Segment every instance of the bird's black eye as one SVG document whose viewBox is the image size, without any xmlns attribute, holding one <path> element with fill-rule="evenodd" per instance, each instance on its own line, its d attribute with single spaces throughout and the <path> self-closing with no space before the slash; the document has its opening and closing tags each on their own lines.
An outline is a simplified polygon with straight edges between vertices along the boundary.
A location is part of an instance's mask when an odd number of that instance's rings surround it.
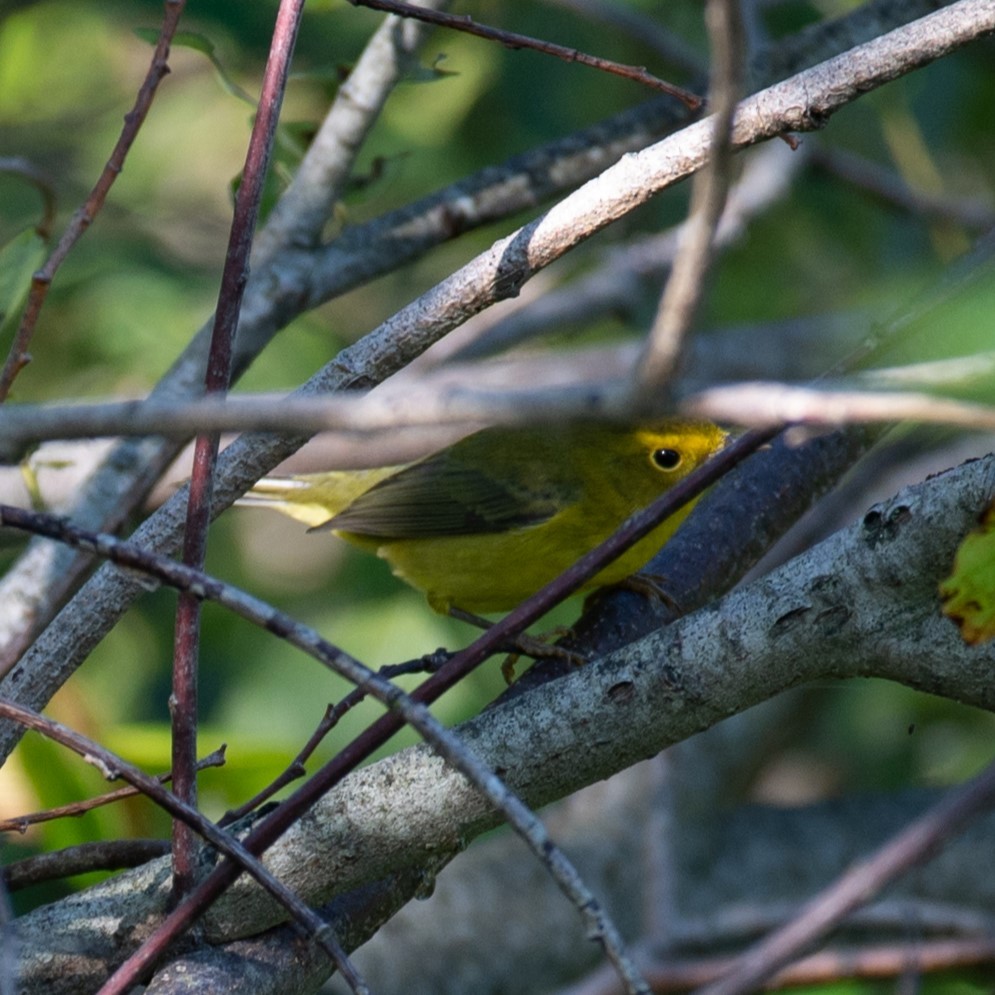
<svg viewBox="0 0 995 995">
<path fill-rule="evenodd" d="M 682 463 L 682 457 L 681 453 L 673 449 L 662 448 L 654 451 L 652 455 L 652 460 L 657 467 L 663 470 L 671 471 L 677 468 Z"/>
</svg>

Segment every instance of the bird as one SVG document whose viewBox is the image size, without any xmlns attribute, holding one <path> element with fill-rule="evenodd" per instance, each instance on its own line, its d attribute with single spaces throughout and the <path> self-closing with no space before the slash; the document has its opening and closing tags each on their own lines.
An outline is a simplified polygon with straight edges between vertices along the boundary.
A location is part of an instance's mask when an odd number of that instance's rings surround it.
<svg viewBox="0 0 995 995">
<path fill-rule="evenodd" d="M 411 464 L 263 478 L 240 500 L 242 504 L 272 508 L 308 525 L 312 531 L 330 531 L 386 560 L 398 577 L 426 595 L 429 605 L 437 612 L 495 613 L 510 610 L 572 565 L 578 558 L 614 533 L 623 521 L 683 479 L 723 446 L 728 433 L 708 421 L 672 419 L 634 425 L 579 421 L 548 426 L 494 426 L 476 432 Z M 583 592 L 622 582 L 641 567 L 670 538 L 691 509 L 692 500 L 582 585 Z"/>
</svg>

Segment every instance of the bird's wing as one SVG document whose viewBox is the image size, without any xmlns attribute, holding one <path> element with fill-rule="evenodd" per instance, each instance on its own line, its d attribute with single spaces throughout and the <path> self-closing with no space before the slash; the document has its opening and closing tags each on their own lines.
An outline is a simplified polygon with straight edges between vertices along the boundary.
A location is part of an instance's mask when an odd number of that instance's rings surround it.
<svg viewBox="0 0 995 995">
<path fill-rule="evenodd" d="M 379 483 L 362 494 L 340 513 L 321 527 L 381 539 L 411 539 L 491 533 L 537 524 L 548 519 L 575 497 L 559 485 L 555 491 L 520 467 L 512 479 L 497 479 L 484 468 L 468 465 L 444 452 L 416 463 Z"/>
</svg>

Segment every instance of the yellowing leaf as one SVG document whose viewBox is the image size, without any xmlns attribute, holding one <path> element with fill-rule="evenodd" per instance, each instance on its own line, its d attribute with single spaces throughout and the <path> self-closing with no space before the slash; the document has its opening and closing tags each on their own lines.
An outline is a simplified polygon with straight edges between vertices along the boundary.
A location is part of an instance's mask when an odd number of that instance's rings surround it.
<svg viewBox="0 0 995 995">
<path fill-rule="evenodd" d="M 951 575 L 940 584 L 940 593 L 944 613 L 959 625 L 963 639 L 971 645 L 995 637 L 995 503 L 984 512 L 979 527 L 968 533 L 958 549 Z"/>
</svg>

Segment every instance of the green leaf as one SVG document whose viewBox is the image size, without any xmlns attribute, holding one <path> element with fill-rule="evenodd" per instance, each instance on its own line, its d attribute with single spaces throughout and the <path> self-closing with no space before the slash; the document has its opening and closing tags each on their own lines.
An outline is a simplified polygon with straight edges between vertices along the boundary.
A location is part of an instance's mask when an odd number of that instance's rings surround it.
<svg viewBox="0 0 995 995">
<path fill-rule="evenodd" d="M 450 77 L 455 77 L 460 75 L 459 71 L 442 69 L 442 63 L 447 57 L 445 53 L 439 53 L 435 58 L 430 66 L 420 65 L 415 66 L 405 74 L 404 83 L 432 83 Z"/>
<path fill-rule="evenodd" d="M 25 229 L 0 249 L 0 334 L 4 331 L 18 313 L 30 287 L 32 276 L 45 259 L 46 243 L 34 229 Z"/>
<path fill-rule="evenodd" d="M 214 44 L 209 38 L 199 32 L 183 31 L 175 33 L 171 46 L 191 49 L 204 55 L 210 62 L 215 70 L 218 81 L 224 91 L 255 108 L 256 100 L 233 80 L 221 62 Z M 139 28 L 134 31 L 138 37 L 152 45 L 158 43 L 159 33 L 157 29 Z"/>
</svg>

